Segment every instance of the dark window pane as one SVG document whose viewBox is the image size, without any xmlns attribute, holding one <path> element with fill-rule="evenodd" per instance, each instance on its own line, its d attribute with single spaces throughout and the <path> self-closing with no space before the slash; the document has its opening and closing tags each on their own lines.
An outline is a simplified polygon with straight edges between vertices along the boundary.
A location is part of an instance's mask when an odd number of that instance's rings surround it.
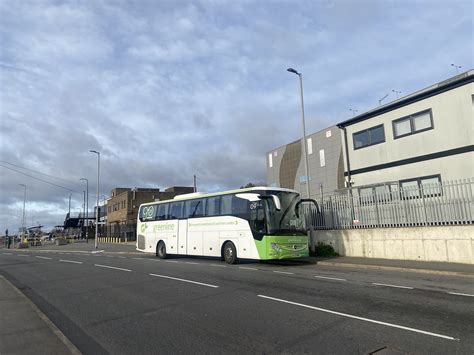
<svg viewBox="0 0 474 355">
<path fill-rule="evenodd" d="M 221 197 L 221 214 L 224 215 L 231 215 L 232 213 L 232 195 L 225 195 Z"/>
<path fill-rule="evenodd" d="M 248 205 L 249 201 L 244 199 L 233 196 L 232 201 L 232 215 L 242 218 L 247 219 L 249 219 L 248 212 L 249 212 Z"/>
<path fill-rule="evenodd" d="M 377 127 L 370 129 L 370 144 L 374 144 L 382 142 L 385 140 L 383 126 L 378 126 L 380 127 Z"/>
<path fill-rule="evenodd" d="M 198 217 L 202 217 L 204 214 L 204 199 L 200 199 L 196 200 L 186 201 L 186 211 L 185 215 L 189 218 Z"/>
<path fill-rule="evenodd" d="M 176 203 L 172 203 L 170 207 L 169 219 L 175 219 L 182 218 L 183 214 L 182 212 L 183 208 L 183 202 L 174 202 Z"/>
<path fill-rule="evenodd" d="M 211 197 L 207 199 L 207 216 L 218 216 L 220 213 L 220 196 L 215 196 L 217 197 Z"/>
<path fill-rule="evenodd" d="M 161 204 L 158 206 L 157 219 L 159 220 L 163 220 L 167 219 L 168 206 L 170 206 L 167 204 Z"/>
<path fill-rule="evenodd" d="M 362 132 L 356 133 L 353 135 L 355 148 L 359 148 L 365 146 L 369 144 L 369 135 L 368 131 L 364 131 Z"/>
</svg>

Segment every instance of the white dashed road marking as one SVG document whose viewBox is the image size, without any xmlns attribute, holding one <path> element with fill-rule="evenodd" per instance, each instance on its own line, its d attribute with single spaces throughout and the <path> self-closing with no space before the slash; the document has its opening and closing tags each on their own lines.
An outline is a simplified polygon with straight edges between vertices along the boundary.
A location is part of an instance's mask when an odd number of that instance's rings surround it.
<svg viewBox="0 0 474 355">
<path fill-rule="evenodd" d="M 205 286 L 207 287 L 218 288 L 219 286 L 203 283 L 189 280 L 171 277 L 169 276 L 154 274 L 148 274 L 151 276 L 163 278 L 178 281 L 195 284 Z"/>
<path fill-rule="evenodd" d="M 389 287 L 405 289 L 415 289 L 412 287 L 403 286 L 387 284 L 379 283 L 372 283 L 373 285 Z"/>
<path fill-rule="evenodd" d="M 340 278 L 331 277 L 319 276 L 314 276 L 315 278 L 324 279 L 330 280 L 341 281 L 347 281 L 346 279 Z"/>
<path fill-rule="evenodd" d="M 286 274 L 293 275 L 295 274 L 291 272 L 279 271 L 272 271 L 275 273 Z"/>
<path fill-rule="evenodd" d="M 36 258 L 44 259 L 48 260 L 52 260 L 52 258 L 40 256 L 36 256 Z"/>
<path fill-rule="evenodd" d="M 303 304 L 289 301 L 288 300 L 280 299 L 263 295 L 258 295 L 258 297 L 289 304 L 297 306 L 311 309 L 315 310 L 336 315 L 368 322 L 386 326 L 400 329 L 428 335 L 445 339 L 459 341 L 459 339 L 449 336 L 430 332 L 414 328 L 407 327 L 391 323 L 384 322 L 362 317 L 352 315 L 321 308 Z"/>
<path fill-rule="evenodd" d="M 133 270 L 121 268 L 109 266 L 106 265 L 94 264 L 94 266 L 105 268 L 106 268 L 122 271 L 130 272 Z"/>
<path fill-rule="evenodd" d="M 78 264 L 82 264 L 83 262 L 69 260 L 65 260 L 61 259 L 58 261 L 62 262 L 71 263 Z"/>
<path fill-rule="evenodd" d="M 248 267 L 239 267 L 239 269 L 250 270 L 257 271 L 260 269 Z"/>
<path fill-rule="evenodd" d="M 465 296 L 470 297 L 474 297 L 474 295 L 470 294 L 460 293 L 452 292 L 448 292 L 448 294 L 454 295 Z"/>
</svg>

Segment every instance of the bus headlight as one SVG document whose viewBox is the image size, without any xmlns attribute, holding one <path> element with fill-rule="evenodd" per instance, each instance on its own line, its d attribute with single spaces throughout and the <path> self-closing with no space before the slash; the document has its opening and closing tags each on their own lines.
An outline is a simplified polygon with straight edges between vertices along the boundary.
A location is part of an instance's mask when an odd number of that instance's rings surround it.
<svg viewBox="0 0 474 355">
<path fill-rule="evenodd" d="M 276 251 L 279 251 L 280 249 L 277 243 L 271 243 L 271 248 Z"/>
</svg>

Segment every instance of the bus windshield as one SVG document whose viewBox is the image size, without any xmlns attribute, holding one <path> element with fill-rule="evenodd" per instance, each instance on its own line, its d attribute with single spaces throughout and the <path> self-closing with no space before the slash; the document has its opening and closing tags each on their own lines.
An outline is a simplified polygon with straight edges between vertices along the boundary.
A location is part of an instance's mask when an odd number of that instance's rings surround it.
<svg viewBox="0 0 474 355">
<path fill-rule="evenodd" d="M 269 193 L 278 197 L 281 203 L 281 207 L 279 210 L 272 199 L 265 199 L 265 203 L 267 212 L 267 222 L 268 234 L 273 235 L 306 235 L 305 224 L 305 219 L 303 214 L 296 215 L 295 210 L 295 205 L 299 200 L 299 196 L 297 193 L 293 193 L 277 191 L 273 191 Z"/>
</svg>

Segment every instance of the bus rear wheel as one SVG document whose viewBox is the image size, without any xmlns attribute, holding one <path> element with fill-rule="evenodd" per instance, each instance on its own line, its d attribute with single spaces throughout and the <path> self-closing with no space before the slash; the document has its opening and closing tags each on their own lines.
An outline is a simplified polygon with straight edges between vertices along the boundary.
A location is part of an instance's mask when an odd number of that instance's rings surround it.
<svg viewBox="0 0 474 355">
<path fill-rule="evenodd" d="M 166 250 L 166 246 L 164 242 L 162 241 L 160 241 L 157 246 L 156 255 L 161 259 L 165 259 L 167 256 Z"/>
<path fill-rule="evenodd" d="M 228 264 L 235 264 L 237 261 L 237 256 L 236 249 L 233 243 L 231 242 L 226 242 L 223 249 L 223 255 L 224 261 Z"/>
</svg>

